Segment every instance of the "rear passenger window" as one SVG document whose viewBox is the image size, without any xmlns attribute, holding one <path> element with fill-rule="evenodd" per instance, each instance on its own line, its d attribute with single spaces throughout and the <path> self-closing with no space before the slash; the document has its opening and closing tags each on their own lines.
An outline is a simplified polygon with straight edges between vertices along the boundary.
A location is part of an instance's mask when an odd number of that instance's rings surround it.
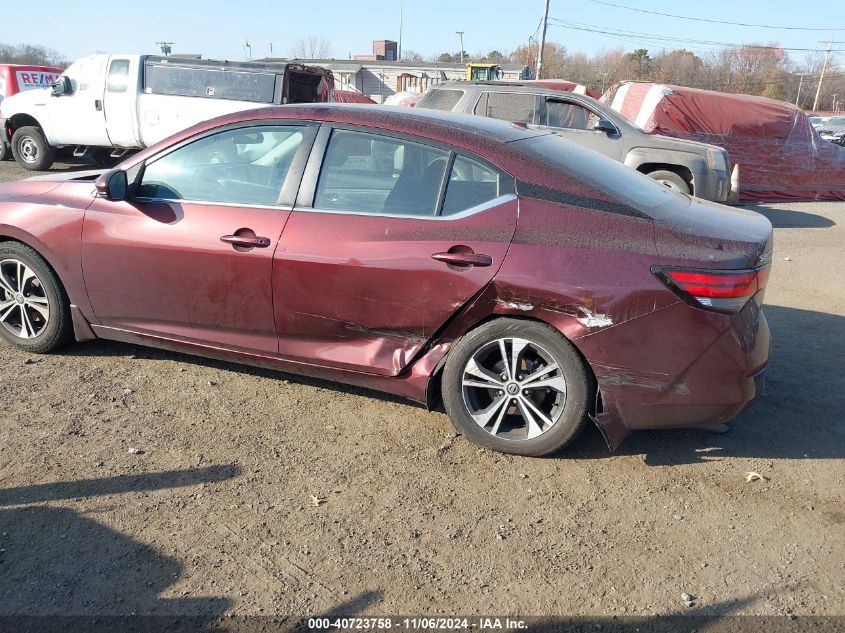
<svg viewBox="0 0 845 633">
<path fill-rule="evenodd" d="M 422 98 L 418 105 L 420 107 L 446 111 L 450 111 L 456 106 L 458 102 L 464 94 L 462 90 L 436 89 L 432 89 Z"/>
<path fill-rule="evenodd" d="M 474 114 L 502 120 L 527 123 L 531 124 L 536 123 L 536 109 L 537 99 L 535 95 L 527 94 L 490 92 L 485 94 L 475 107 Z"/>
<path fill-rule="evenodd" d="M 448 151 L 403 139 L 358 131 L 334 130 L 331 136 L 322 165 L 313 205 L 316 209 L 356 212 L 424 216 L 434 216 L 449 156 Z"/>
<path fill-rule="evenodd" d="M 497 172 L 479 162 L 463 156 L 456 156 L 447 186 L 446 193 L 442 209 L 442 216 L 456 214 L 494 199 L 499 196 L 499 176 Z"/>
</svg>

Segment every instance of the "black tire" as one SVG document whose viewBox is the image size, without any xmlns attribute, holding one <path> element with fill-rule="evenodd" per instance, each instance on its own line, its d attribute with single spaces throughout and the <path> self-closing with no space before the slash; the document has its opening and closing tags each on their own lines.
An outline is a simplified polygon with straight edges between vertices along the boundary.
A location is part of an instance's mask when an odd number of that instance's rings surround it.
<svg viewBox="0 0 845 633">
<path fill-rule="evenodd" d="M 692 193 L 689 185 L 681 176 L 674 172 L 666 170 L 656 170 L 646 174 L 651 178 L 656 180 L 668 187 L 678 191 L 681 193 L 689 195 Z"/>
<path fill-rule="evenodd" d="M 4 141 L 0 139 L 0 162 L 11 158 L 11 149 L 9 145 Z M 2 133 L 2 130 L 0 130 L 0 133 Z"/>
<path fill-rule="evenodd" d="M 56 150 L 47 141 L 41 128 L 34 126 L 26 126 L 16 130 L 12 138 L 12 152 L 17 163 L 25 169 L 32 171 L 46 171 L 55 163 Z"/>
<path fill-rule="evenodd" d="M 569 341 L 551 326 L 539 322 L 508 318 L 500 318 L 483 324 L 460 339 L 449 353 L 442 380 L 442 390 L 444 405 L 455 427 L 471 441 L 500 452 L 528 456 L 541 456 L 556 452 L 571 443 L 582 430 L 587 420 L 592 393 L 591 382 L 581 357 Z M 551 356 L 551 360 L 556 363 L 565 381 L 565 396 L 555 422 L 546 428 L 539 436 L 528 438 L 526 425 L 526 437 L 508 438 L 492 434 L 486 427 L 482 428 L 471 416 L 463 385 L 463 379 L 468 363 L 500 340 L 509 338 L 522 339 Z M 544 364 L 518 369 L 528 361 L 522 356 L 514 373 L 522 371 L 532 373 Z M 516 398 L 510 399 L 511 391 L 497 391 L 496 397 L 490 389 L 490 398 L 499 397 L 516 404 Z M 503 412 L 501 419 L 519 421 L 518 415 Z M 519 404 L 513 407 L 506 401 L 504 405 L 505 410 L 519 411 Z"/>
<path fill-rule="evenodd" d="M 73 332 L 69 301 L 59 280 L 47 263 L 35 250 L 20 242 L 0 242 L 0 303 L 11 299 L 17 302 L 16 295 L 45 299 L 48 311 L 48 316 L 39 331 L 37 320 L 40 313 L 30 308 L 27 317 L 35 335 L 28 338 L 14 334 L 15 324 L 21 322 L 22 312 L 25 308 L 13 308 L 11 313 L 7 314 L 6 310 L 0 312 L 0 337 L 16 347 L 34 353 L 48 353 L 58 349 L 72 340 Z M 28 280 L 22 289 L 16 286 L 14 272 L 16 262 L 22 263 L 34 273 L 35 277 Z"/>
</svg>

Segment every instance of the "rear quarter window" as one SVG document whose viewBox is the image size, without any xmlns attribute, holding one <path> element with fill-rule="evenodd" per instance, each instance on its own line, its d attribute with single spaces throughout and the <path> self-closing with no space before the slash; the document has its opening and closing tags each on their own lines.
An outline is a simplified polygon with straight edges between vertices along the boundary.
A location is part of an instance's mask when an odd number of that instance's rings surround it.
<svg viewBox="0 0 845 633">
<path fill-rule="evenodd" d="M 417 105 L 419 107 L 447 111 L 452 111 L 463 96 L 464 92 L 460 90 L 446 89 L 432 89 L 425 94 Z"/>
</svg>

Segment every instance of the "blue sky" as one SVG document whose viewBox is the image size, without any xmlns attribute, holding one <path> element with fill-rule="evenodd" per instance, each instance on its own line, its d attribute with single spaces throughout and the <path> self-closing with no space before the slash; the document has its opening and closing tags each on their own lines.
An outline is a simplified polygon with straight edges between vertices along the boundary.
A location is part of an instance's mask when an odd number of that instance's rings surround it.
<svg viewBox="0 0 845 633">
<path fill-rule="evenodd" d="M 174 52 L 201 53 L 205 56 L 237 60 L 244 59 L 244 41 L 248 38 L 255 58 L 269 55 L 271 41 L 275 56 L 287 56 L 294 41 L 307 36 L 324 37 L 331 41 L 333 57 L 345 58 L 350 54 L 369 53 L 372 39 L 396 39 L 399 34 L 399 0 L 242 0 L 238 2 L 214 0 L 147 0 L 136 2 L 77 0 L 72 2 L 31 0 L 27 2 L 4 2 L 0 43 L 42 43 L 73 59 L 95 51 L 133 53 L 157 52 L 156 41 L 175 41 Z M 653 51 L 685 45 L 662 42 L 654 36 L 737 44 L 774 42 L 793 48 L 824 48 L 819 40 L 845 40 L 845 12 L 807 10 L 807 6 L 824 6 L 787 0 L 709 0 L 705 3 L 634 0 L 605 0 L 612 4 L 695 17 L 747 23 L 841 29 L 813 31 L 783 30 L 711 24 L 650 15 L 609 6 L 590 0 L 551 0 L 550 15 L 558 25 L 562 22 L 605 30 L 619 30 L 651 34 L 643 39 L 584 31 L 553 25 L 549 26 L 548 39 L 565 45 L 569 50 L 591 53 L 622 46 L 628 50 L 643 47 Z M 404 0 L 403 48 L 427 55 L 459 49 L 457 30 L 464 30 L 464 47 L 470 54 L 494 49 L 511 51 L 537 32 L 544 0 Z M 715 48 L 711 45 L 686 43 L 686 47 L 699 52 Z M 803 63 L 807 53 L 799 51 L 789 53 L 795 61 Z M 845 53 L 837 53 L 833 63 L 845 64 Z M 845 43 L 833 47 L 845 51 Z"/>
</svg>

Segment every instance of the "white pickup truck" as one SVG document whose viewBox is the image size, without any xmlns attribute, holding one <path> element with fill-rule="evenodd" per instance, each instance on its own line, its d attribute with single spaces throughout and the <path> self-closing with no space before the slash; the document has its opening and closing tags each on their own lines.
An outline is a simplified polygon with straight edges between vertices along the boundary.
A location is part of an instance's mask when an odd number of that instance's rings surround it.
<svg viewBox="0 0 845 633">
<path fill-rule="evenodd" d="M 198 122 L 220 115 L 247 109 L 287 103 L 313 103 L 333 100 L 334 81 L 330 70 L 298 64 L 237 62 L 143 55 L 119 55 L 95 54 L 80 59 L 71 65 L 51 87 L 23 92 L 4 99 L 0 105 L 0 133 L 10 143 L 15 161 L 28 170 L 46 170 L 53 164 L 57 148 L 71 148 L 78 157 L 87 151 L 98 161 L 118 158 L 128 151 L 145 147 Z"/>
</svg>

